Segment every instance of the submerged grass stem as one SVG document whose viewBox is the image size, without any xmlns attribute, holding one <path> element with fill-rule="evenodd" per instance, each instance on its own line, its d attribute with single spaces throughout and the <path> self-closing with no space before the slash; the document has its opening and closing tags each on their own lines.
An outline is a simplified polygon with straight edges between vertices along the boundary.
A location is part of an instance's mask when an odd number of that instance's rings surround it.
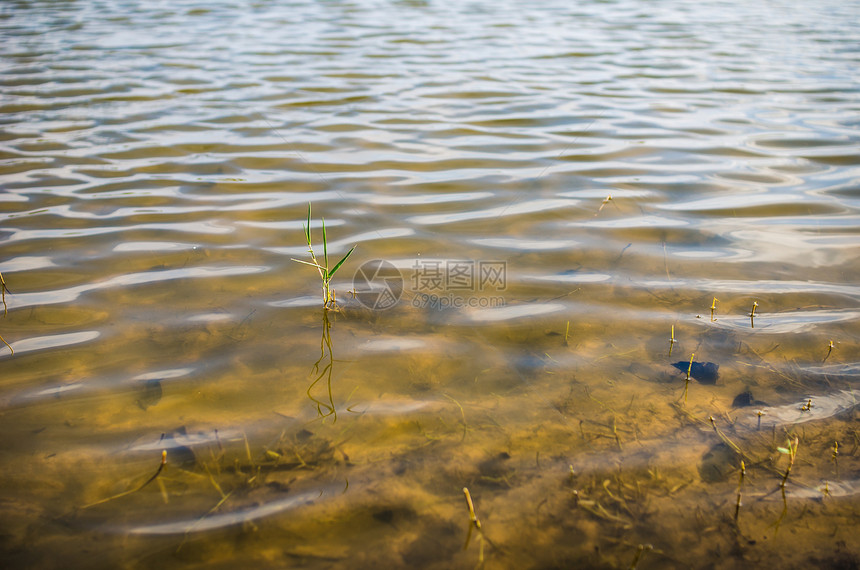
<svg viewBox="0 0 860 570">
<path fill-rule="evenodd" d="M 791 472 L 793 466 L 795 462 L 799 440 L 798 436 L 795 435 L 794 438 L 787 441 L 787 448 L 779 447 L 777 450 L 781 453 L 788 455 L 789 459 L 789 463 L 780 485 L 780 487 L 784 490 L 786 484 Z"/>
<path fill-rule="evenodd" d="M 2 292 L 2 302 L 4 309 L 4 316 L 6 316 L 8 312 L 8 309 L 5 297 L 8 290 L 5 280 L 0 272 L 0 292 Z"/>
<path fill-rule="evenodd" d="M 140 485 L 134 488 L 112 496 L 86 505 L 82 508 L 86 509 L 95 506 L 106 503 L 113 500 L 133 494 L 141 490 L 151 483 L 160 475 L 167 463 L 167 450 L 162 450 L 161 462 L 157 470 L 152 476 Z"/>
<path fill-rule="evenodd" d="M 670 340 L 669 338 L 670 345 L 669 352 L 668 356 L 671 357 L 673 346 L 677 341 L 674 336 L 674 325 L 671 326 L 670 335 Z"/>
<path fill-rule="evenodd" d="M 690 381 L 693 361 L 694 361 L 695 353 L 691 353 L 690 361 L 687 372 L 686 371 L 685 387 L 683 395 L 683 399 L 685 406 L 687 402 L 688 389 Z"/>
<path fill-rule="evenodd" d="M 470 521 L 479 531 L 482 527 L 480 520 L 477 518 L 472 498 L 469 489 L 464 486 L 463 490 L 465 497 L 470 518 Z"/>
<path fill-rule="evenodd" d="M 742 491 L 745 475 L 745 465 L 743 460 L 741 460 L 740 467 L 739 481 L 738 485 L 737 498 L 735 506 L 734 519 L 735 524 L 737 524 L 739 516 L 740 506 L 741 508 Z"/>
</svg>

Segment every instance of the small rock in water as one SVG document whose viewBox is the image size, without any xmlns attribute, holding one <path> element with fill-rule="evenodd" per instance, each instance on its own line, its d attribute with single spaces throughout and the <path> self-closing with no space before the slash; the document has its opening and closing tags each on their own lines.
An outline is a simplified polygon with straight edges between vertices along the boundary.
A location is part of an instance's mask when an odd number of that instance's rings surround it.
<svg viewBox="0 0 860 570">
<path fill-rule="evenodd" d="M 167 452 L 167 460 L 169 464 L 176 465 L 188 470 L 193 469 L 196 464 L 196 457 L 192 449 L 184 443 L 189 443 L 189 438 L 185 426 L 182 426 L 172 432 L 162 436 L 161 440 Z"/>
<path fill-rule="evenodd" d="M 512 473 L 512 467 L 508 464 L 511 457 L 507 452 L 501 452 L 494 456 L 481 462 L 478 466 L 478 468 L 482 478 L 482 482 L 486 484 L 504 484 L 505 478 Z"/>
<path fill-rule="evenodd" d="M 514 360 L 513 364 L 516 371 L 522 375 L 538 373 L 546 364 L 544 360 L 535 354 L 528 353 L 517 356 Z"/>
<path fill-rule="evenodd" d="M 748 407 L 753 406 L 765 406 L 769 405 L 764 402 L 754 399 L 751 391 L 747 390 L 742 392 L 735 397 L 732 403 L 732 408 Z"/>
<path fill-rule="evenodd" d="M 672 366 L 685 373 L 690 369 L 690 376 L 696 380 L 703 384 L 717 384 L 719 365 L 711 362 L 693 362 L 691 367 L 689 361 L 680 361 L 682 362 L 673 363 Z"/>
<path fill-rule="evenodd" d="M 141 409 L 145 410 L 149 407 L 156 405 L 162 397 L 162 390 L 161 381 L 157 379 L 150 379 L 144 383 L 140 391 L 140 396 L 137 403 Z"/>
<path fill-rule="evenodd" d="M 711 447 L 703 456 L 698 466 L 699 474 L 703 482 L 710 483 L 714 483 L 726 480 L 730 473 L 734 470 L 734 466 L 738 463 L 737 453 L 724 443 L 720 442 Z"/>
</svg>

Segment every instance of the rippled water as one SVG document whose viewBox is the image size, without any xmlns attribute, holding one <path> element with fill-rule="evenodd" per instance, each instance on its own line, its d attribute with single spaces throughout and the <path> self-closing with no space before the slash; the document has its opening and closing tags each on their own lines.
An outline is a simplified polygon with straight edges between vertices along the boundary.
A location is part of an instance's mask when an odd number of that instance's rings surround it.
<svg viewBox="0 0 860 570">
<path fill-rule="evenodd" d="M 451 1 L 245 2 L 20 1 L 0 5 L 0 174 L 0 269 L 6 285 L 0 396 L 0 551 L 7 567 L 476 567 L 857 567 L 860 432 L 857 426 L 860 252 L 860 4 L 855 1 L 792 2 L 455 2 Z M 324 217 L 330 266 L 357 245 L 333 280 L 340 310 L 324 312 L 316 269 L 292 261 L 309 259 L 303 228 L 310 202 L 315 252 L 321 254 Z M 472 528 L 463 489 L 468 487 L 481 528 Z"/>
</svg>

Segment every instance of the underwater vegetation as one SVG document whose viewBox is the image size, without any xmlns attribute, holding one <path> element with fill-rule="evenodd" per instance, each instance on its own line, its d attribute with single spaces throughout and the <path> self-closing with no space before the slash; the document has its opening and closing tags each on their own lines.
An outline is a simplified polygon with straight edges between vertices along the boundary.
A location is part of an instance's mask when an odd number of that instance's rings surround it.
<svg viewBox="0 0 860 570">
<path fill-rule="evenodd" d="M 428 356 L 374 353 L 374 345 L 415 346 L 420 341 L 445 342 L 427 331 L 434 316 L 400 308 L 385 314 L 404 320 L 400 336 L 389 335 L 379 314 L 348 303 L 338 307 L 329 281 L 320 322 L 315 309 L 306 311 L 303 331 L 322 326 L 319 343 L 303 334 L 283 377 L 311 377 L 298 392 L 280 392 L 267 366 L 256 376 L 252 367 L 226 400 L 222 423 L 197 420 L 177 402 L 170 376 L 144 376 L 133 382 L 128 398 L 140 425 L 162 426 L 142 433 L 136 422 L 119 438 L 134 442 L 109 455 L 63 454 L 41 460 L 39 479 L 55 482 L 54 464 L 63 465 L 61 482 L 68 499 L 41 518 L 63 529 L 91 528 L 109 548 L 106 560 L 119 564 L 127 550 L 146 553 L 138 564 L 167 558 L 181 564 L 270 563 L 325 567 L 454 567 L 733 568 L 748 565 L 850 567 L 857 562 L 860 482 L 857 366 L 843 363 L 839 343 L 826 339 L 804 351 L 781 352 L 778 335 L 765 336 L 776 314 L 756 313 L 756 324 L 711 314 L 711 319 L 680 319 L 670 326 L 669 347 L 658 326 L 628 332 L 636 341 L 621 347 L 596 342 L 593 332 L 566 316 L 521 329 L 491 328 L 480 338 L 464 336 Z M 266 394 L 281 394 L 265 421 L 235 419 L 233 401 L 261 379 Z M 308 263 L 330 279 L 349 254 L 329 270 L 325 246 L 321 263 Z M 65 531 L 55 540 L 70 549 L 76 533 Z M 374 364 L 356 371 L 351 364 L 366 358 Z M 108 428 L 116 416 L 94 417 Z M 674 362 L 673 351 L 690 357 Z M 252 406 L 264 405 L 257 392 Z"/>
</svg>

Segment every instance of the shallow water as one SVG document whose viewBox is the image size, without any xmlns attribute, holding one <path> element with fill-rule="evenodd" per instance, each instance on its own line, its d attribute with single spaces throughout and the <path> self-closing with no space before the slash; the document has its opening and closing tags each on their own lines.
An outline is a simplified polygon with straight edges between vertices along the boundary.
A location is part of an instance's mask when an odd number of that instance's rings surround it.
<svg viewBox="0 0 860 570">
<path fill-rule="evenodd" d="M 15 352 L 0 344 L 0 551 L 6 567 L 207 567 L 648 568 L 821 567 L 860 564 L 858 426 L 860 312 L 860 80 L 860 3 L 850 2 L 566 2 L 145 2 L 7 2 L 0 6 L 0 175 L 0 269 L 8 289 L 0 333 Z M 319 275 L 293 259 L 310 260 L 302 231 L 311 202 L 315 252 L 322 252 L 321 218 L 325 218 L 330 266 L 358 245 L 332 281 L 340 310 L 323 312 Z M 716 383 L 685 380 L 684 361 L 719 365 Z M 482 529 L 472 528 L 463 489 L 468 488 Z"/>
</svg>

